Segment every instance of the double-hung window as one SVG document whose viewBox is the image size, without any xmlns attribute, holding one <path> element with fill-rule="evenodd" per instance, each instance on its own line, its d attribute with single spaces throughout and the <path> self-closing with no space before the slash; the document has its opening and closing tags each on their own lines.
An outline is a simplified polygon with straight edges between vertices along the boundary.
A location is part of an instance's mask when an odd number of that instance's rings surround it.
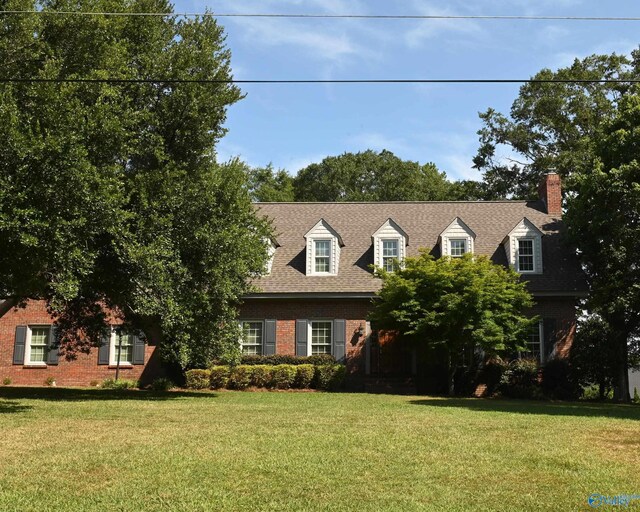
<svg viewBox="0 0 640 512">
<path fill-rule="evenodd" d="M 534 239 L 518 239 L 518 272 L 535 272 L 534 259 Z"/>
<path fill-rule="evenodd" d="M 112 364 L 123 364 L 128 365 L 133 364 L 134 336 L 132 334 L 124 333 L 116 331 L 114 342 L 113 359 Z"/>
<path fill-rule="evenodd" d="M 398 260 L 399 256 L 399 239 L 382 239 L 382 265 L 383 269 L 390 272 L 394 270 L 394 261 Z"/>
<path fill-rule="evenodd" d="M 260 321 L 242 321 L 242 339 L 241 346 L 243 354 L 254 355 L 262 355 L 263 337 L 263 323 Z"/>
<path fill-rule="evenodd" d="M 314 265 L 315 273 L 331 273 L 331 248 L 332 240 L 314 240 Z"/>
<path fill-rule="evenodd" d="M 451 257 L 461 257 L 467 252 L 466 247 L 466 240 L 462 239 L 450 239 L 450 253 Z"/>
<path fill-rule="evenodd" d="M 525 342 L 526 348 L 525 352 L 520 355 L 522 356 L 534 358 L 540 362 L 543 362 L 543 348 L 542 325 L 541 321 L 532 325 L 526 336 Z"/>
<path fill-rule="evenodd" d="M 324 354 L 331 354 L 332 350 L 332 334 L 333 322 L 329 321 L 310 321 L 311 330 L 311 355 Z"/>
<path fill-rule="evenodd" d="M 26 363 L 46 364 L 50 334 L 50 327 L 46 326 L 30 327 L 30 333 L 29 350 L 28 350 Z"/>
</svg>

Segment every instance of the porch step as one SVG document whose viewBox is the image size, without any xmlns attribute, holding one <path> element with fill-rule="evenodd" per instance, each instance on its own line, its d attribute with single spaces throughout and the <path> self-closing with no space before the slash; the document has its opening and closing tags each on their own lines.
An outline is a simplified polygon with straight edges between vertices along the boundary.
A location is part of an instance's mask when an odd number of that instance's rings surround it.
<svg viewBox="0 0 640 512">
<path fill-rule="evenodd" d="M 380 394 L 417 395 L 417 389 L 412 379 L 408 378 L 399 378 L 390 377 L 386 378 L 369 378 L 364 381 L 364 393 Z"/>
</svg>

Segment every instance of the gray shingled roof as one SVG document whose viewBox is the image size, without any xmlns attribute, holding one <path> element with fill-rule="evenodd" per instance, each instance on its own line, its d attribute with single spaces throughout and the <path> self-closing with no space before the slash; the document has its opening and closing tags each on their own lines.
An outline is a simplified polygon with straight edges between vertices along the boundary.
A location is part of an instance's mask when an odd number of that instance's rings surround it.
<svg viewBox="0 0 640 512">
<path fill-rule="evenodd" d="M 439 255 L 438 236 L 457 216 L 476 233 L 475 253 L 489 256 L 496 263 L 507 264 L 507 257 L 501 241 L 525 216 L 543 232 L 543 274 L 522 277 L 529 282 L 529 291 L 555 294 L 583 292 L 586 288 L 584 277 L 579 269 L 574 251 L 564 242 L 562 221 L 545 213 L 543 203 L 539 201 L 488 201 L 484 202 L 411 202 L 371 203 L 261 203 L 256 205 L 261 213 L 272 219 L 278 245 L 270 275 L 261 278 L 254 283 L 264 294 L 295 293 L 339 293 L 364 294 L 378 291 L 381 281 L 373 278 L 369 267 L 373 262 L 372 234 L 390 217 L 408 234 L 407 256 L 417 255 L 419 248 L 426 248 Z M 305 234 L 321 219 L 325 219 L 343 238 L 338 276 L 305 276 Z"/>
</svg>

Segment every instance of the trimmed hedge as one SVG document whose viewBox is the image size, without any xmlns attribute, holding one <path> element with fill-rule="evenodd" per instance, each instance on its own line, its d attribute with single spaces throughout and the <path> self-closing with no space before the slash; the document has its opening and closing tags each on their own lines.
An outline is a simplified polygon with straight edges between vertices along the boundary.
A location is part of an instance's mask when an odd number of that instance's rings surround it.
<svg viewBox="0 0 640 512">
<path fill-rule="evenodd" d="M 234 367 L 218 365 L 213 367 L 209 370 L 190 370 L 186 372 L 186 379 L 187 387 L 193 389 L 202 389 L 209 388 L 216 389 L 225 388 L 243 390 L 251 386 L 263 388 L 288 389 L 293 388 L 300 389 L 317 388 L 315 389 L 334 391 L 341 388 L 346 376 L 346 367 L 340 364 L 315 365 L 311 364 L 289 365 L 282 364 L 272 366 L 266 365 L 239 365 Z"/>
<path fill-rule="evenodd" d="M 213 366 L 210 370 L 210 387 L 214 389 L 226 388 L 228 384 L 231 371 L 230 366 L 224 366 L 221 365 L 217 366 Z"/>
<path fill-rule="evenodd" d="M 501 377 L 501 384 L 500 389 L 503 394 L 511 398 L 529 399 L 534 398 L 541 398 L 542 392 L 538 380 L 539 372 L 539 368 L 537 360 L 531 359 L 517 359 L 510 362 Z"/>
<path fill-rule="evenodd" d="M 196 369 L 186 371 L 186 384 L 187 388 L 194 389 L 205 389 L 210 387 L 210 376 L 211 372 L 208 370 Z"/>
<path fill-rule="evenodd" d="M 335 358 L 329 354 L 319 354 L 321 355 L 304 356 L 282 355 L 271 355 L 267 356 L 257 355 L 242 355 L 240 363 L 242 365 L 269 365 L 274 366 L 286 364 L 287 365 L 295 365 L 310 364 L 316 366 L 321 365 L 336 364 Z"/>
</svg>

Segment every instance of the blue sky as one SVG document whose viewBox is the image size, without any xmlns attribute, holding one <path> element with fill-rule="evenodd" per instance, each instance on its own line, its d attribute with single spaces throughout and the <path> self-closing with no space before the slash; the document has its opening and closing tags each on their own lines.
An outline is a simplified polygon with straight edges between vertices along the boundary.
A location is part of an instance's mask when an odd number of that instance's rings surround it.
<svg viewBox="0 0 640 512">
<path fill-rule="evenodd" d="M 639 45 L 640 22 L 433 20 L 374 20 L 222 18 L 232 56 L 233 73 L 236 79 L 472 78 L 493 79 L 528 78 L 544 67 L 556 69 L 593 53 L 628 53 Z M 481 126 L 477 113 L 491 107 L 507 113 L 520 86 L 512 84 L 390 84 L 258 85 L 242 85 L 247 97 L 229 109 L 226 125 L 229 131 L 217 148 L 222 161 L 236 155 L 253 166 L 271 164 L 295 174 L 299 169 L 326 156 L 369 149 L 393 151 L 399 157 L 424 163 L 433 162 L 452 179 L 480 179 L 479 173 L 470 167 L 478 144 L 477 131 Z M 355 0 L 182 0 L 175 3 L 176 12 L 202 12 L 207 8 L 220 13 L 417 14 L 584 16 L 640 16 L 638 0 L 607 2 L 596 0 L 519 0 L 447 1 L 405 0 L 401 1 Z"/>
</svg>

